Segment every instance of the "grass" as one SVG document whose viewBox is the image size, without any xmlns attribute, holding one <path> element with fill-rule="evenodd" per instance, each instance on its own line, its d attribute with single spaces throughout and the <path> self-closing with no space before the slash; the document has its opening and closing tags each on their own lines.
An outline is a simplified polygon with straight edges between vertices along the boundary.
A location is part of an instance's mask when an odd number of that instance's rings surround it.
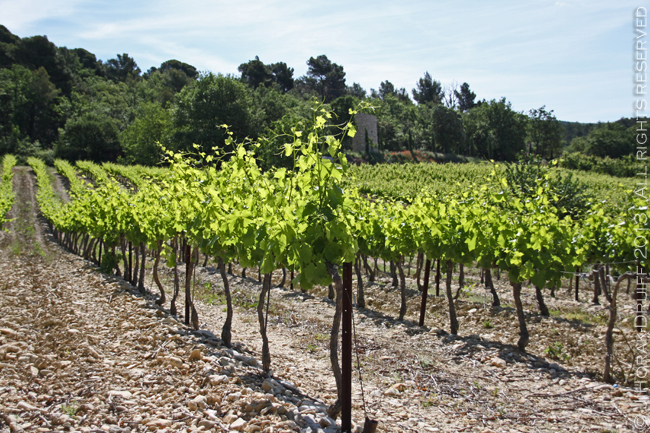
<svg viewBox="0 0 650 433">
<path fill-rule="evenodd" d="M 422 357 L 419 362 L 420 362 L 420 366 L 424 369 L 429 369 L 434 367 L 435 363 L 434 361 L 427 357 Z"/>
<path fill-rule="evenodd" d="M 226 305 L 227 301 L 224 293 L 215 291 L 215 290 L 210 282 L 195 285 L 195 297 L 210 305 Z M 258 301 L 253 298 L 253 296 L 248 297 L 241 292 L 236 292 L 232 294 L 232 300 L 233 306 L 237 306 L 246 309 L 256 309 L 258 305 Z"/>
<path fill-rule="evenodd" d="M 470 294 L 467 298 L 468 302 L 476 303 L 481 304 L 492 303 L 492 298 L 488 296 L 474 294 Z"/>
<path fill-rule="evenodd" d="M 61 410 L 66 414 L 69 416 L 74 417 L 78 411 L 79 407 L 76 402 L 73 402 L 69 404 L 64 404 L 61 406 Z"/>
<path fill-rule="evenodd" d="M 553 359 L 568 361 L 571 356 L 564 351 L 564 346 L 560 341 L 556 341 L 543 352 Z"/>
<path fill-rule="evenodd" d="M 602 313 L 592 314 L 579 308 L 572 308 L 568 309 L 560 310 L 550 308 L 549 313 L 551 317 L 558 317 L 563 318 L 569 321 L 575 321 L 595 325 L 605 325 L 608 321 L 607 313 Z"/>
<path fill-rule="evenodd" d="M 489 319 L 483 322 L 483 327 L 487 329 L 491 329 L 495 327 Z"/>
</svg>

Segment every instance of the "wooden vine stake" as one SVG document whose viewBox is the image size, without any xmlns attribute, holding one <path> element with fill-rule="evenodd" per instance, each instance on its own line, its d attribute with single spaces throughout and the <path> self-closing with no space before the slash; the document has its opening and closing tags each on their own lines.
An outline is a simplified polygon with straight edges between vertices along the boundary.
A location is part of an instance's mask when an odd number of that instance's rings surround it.
<svg viewBox="0 0 650 433">
<path fill-rule="evenodd" d="M 344 433 L 351 433 L 351 397 L 352 355 L 352 275 L 352 263 L 343 263 L 343 270 L 342 309 L 342 362 L 341 369 L 342 373 L 341 400 L 341 431 Z"/>
</svg>

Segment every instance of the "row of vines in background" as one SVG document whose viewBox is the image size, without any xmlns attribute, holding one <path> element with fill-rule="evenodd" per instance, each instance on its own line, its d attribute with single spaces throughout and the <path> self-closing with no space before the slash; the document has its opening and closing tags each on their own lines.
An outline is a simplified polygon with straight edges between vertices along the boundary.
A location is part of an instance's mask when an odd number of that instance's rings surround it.
<svg viewBox="0 0 650 433">
<path fill-rule="evenodd" d="M 643 200 L 634 200 L 631 194 L 615 196 L 621 202 L 581 195 L 574 178 L 534 165 L 497 170 L 488 165 L 469 169 L 458 166 L 427 166 L 414 175 L 423 177 L 428 169 L 434 187 L 418 191 L 417 187 L 398 195 L 403 201 L 359 187 L 359 172 L 350 168 L 335 137 L 324 134 L 329 113 L 318 106 L 314 112 L 313 130 L 307 134 L 293 129 L 280 150 L 293 160 L 293 169 L 261 170 L 253 150 L 257 143 L 236 143 L 229 137 L 225 146 L 235 150 L 229 154 L 196 152 L 192 155 L 167 152 L 168 171 L 154 174 L 132 169 L 78 162 L 78 170 L 62 160 L 55 163 L 57 170 L 70 181 L 72 201 L 53 204 L 49 192 L 38 196 L 41 208 L 63 245 L 118 272 L 144 291 L 144 264 L 147 249 L 154 259 L 153 276 L 160 292 L 159 304 L 167 301 L 156 273 L 161 259 L 174 268 L 175 288 L 171 304 L 173 314 L 180 288 L 177 266 L 181 256 L 185 264 L 185 275 L 190 276 L 200 253 L 215 258 L 223 278 L 227 303 L 227 317 L 220 335 L 227 346 L 231 342 L 232 306 L 225 265 L 236 260 L 243 267 L 258 267 L 263 281 L 257 307 L 263 344 L 263 369 L 269 371 L 271 362 L 264 309 L 270 293 L 272 271 L 289 269 L 295 276 L 292 282 L 308 289 L 312 286 L 334 284 L 336 307 L 330 340 L 330 356 L 340 398 L 341 382 L 337 350 L 341 311 L 341 280 L 338 269 L 343 264 L 369 257 L 391 262 L 399 279 L 401 301 L 400 320 L 406 313 L 404 258 L 416 252 L 440 263 L 447 269 L 446 294 L 448 299 L 450 331 L 459 332 L 451 288 L 451 270 L 455 264 L 505 270 L 512 287 L 520 329 L 519 348 L 525 351 L 529 338 L 520 295 L 522 282 L 528 280 L 539 290 L 558 286 L 565 273 L 583 264 L 599 261 L 633 262 L 635 229 L 647 229 L 648 221 L 633 220 L 633 212 L 648 214 Z M 199 321 L 192 303 L 188 276 L 185 286 L 185 322 L 197 328 Z M 41 181 L 41 162 L 30 160 Z M 353 125 L 343 125 L 343 134 L 354 134 Z M 333 417 L 339 412 L 337 402 L 329 410 Z"/>
<path fill-rule="evenodd" d="M 13 168 L 16 164 L 17 160 L 13 155 L 6 154 L 2 161 L 2 168 L 0 180 L 0 229 L 2 229 L 3 225 L 8 221 L 6 215 L 13 205 L 14 200 L 14 196 L 12 183 L 13 175 Z"/>
</svg>

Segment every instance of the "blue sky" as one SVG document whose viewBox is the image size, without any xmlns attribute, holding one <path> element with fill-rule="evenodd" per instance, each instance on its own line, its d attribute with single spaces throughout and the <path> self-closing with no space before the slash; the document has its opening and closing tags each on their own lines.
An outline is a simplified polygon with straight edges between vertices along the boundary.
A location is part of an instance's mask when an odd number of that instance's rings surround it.
<svg viewBox="0 0 650 433">
<path fill-rule="evenodd" d="M 233 1 L 43 0 L 0 0 L 0 23 L 19 36 L 47 35 L 58 46 L 86 48 L 103 61 L 125 52 L 134 58 L 143 71 L 172 58 L 192 64 L 200 70 L 236 74 L 238 65 L 257 56 L 265 63 L 283 61 L 294 68 L 296 77 L 305 74 L 308 57 L 323 54 L 344 67 L 348 84 L 358 82 L 366 89 L 377 88 L 384 79 L 410 91 L 426 70 L 445 86 L 467 82 L 480 99 L 508 98 L 515 110 L 523 112 L 546 105 L 561 120 L 587 122 L 610 121 L 633 116 L 633 48 L 635 33 L 633 15 L 637 7 L 650 5 L 622 0 L 613 0 L 437 1 L 359 1 L 355 2 L 274 0 Z"/>
</svg>

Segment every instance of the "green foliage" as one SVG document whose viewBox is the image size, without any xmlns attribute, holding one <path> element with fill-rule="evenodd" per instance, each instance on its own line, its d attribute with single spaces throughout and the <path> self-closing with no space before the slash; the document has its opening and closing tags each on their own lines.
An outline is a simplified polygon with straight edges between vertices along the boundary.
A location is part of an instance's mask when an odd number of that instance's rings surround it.
<svg viewBox="0 0 650 433">
<path fill-rule="evenodd" d="M 241 74 L 242 81 L 251 87 L 255 89 L 260 86 L 269 87 L 275 87 L 285 93 L 292 89 L 294 85 L 293 73 L 294 69 L 287 66 L 285 62 L 280 62 L 266 65 L 260 61 L 257 55 L 254 60 L 242 64 L 237 68 Z"/>
<path fill-rule="evenodd" d="M 584 151 L 588 155 L 604 158 L 604 157 L 617 158 L 629 155 L 634 151 L 634 133 L 625 129 L 622 125 L 614 124 L 609 124 L 606 126 L 593 130 L 588 136 L 586 146 Z"/>
<path fill-rule="evenodd" d="M 643 162 L 636 161 L 633 156 L 624 156 L 619 159 L 612 159 L 608 157 L 602 158 L 586 155 L 576 152 L 572 153 L 564 154 L 559 161 L 561 167 L 569 169 L 585 171 L 595 173 L 605 174 L 617 177 L 635 177 L 637 173 L 643 172 L 645 166 Z"/>
<path fill-rule="evenodd" d="M 152 166 L 161 162 L 162 158 L 162 146 L 170 147 L 170 138 L 173 132 L 173 125 L 171 113 L 160 105 L 154 102 L 144 102 L 138 107 L 135 120 L 121 133 L 119 138 L 124 154 L 124 160 L 130 164 L 139 164 Z"/>
<path fill-rule="evenodd" d="M 25 139 L 31 142 L 38 141 L 50 146 L 55 138 L 56 127 L 58 121 L 56 112 L 60 92 L 49 79 L 48 73 L 42 67 L 32 71 L 22 66 L 15 64 L 9 69 L 0 69 L 0 153 L 8 152 L 15 153 L 17 143 Z"/>
<path fill-rule="evenodd" d="M 475 100 L 476 94 L 471 91 L 468 83 L 464 82 L 460 87 L 460 91 L 454 89 L 454 94 L 458 102 L 458 107 L 461 112 L 466 112 L 470 110 L 476 106 Z"/>
<path fill-rule="evenodd" d="M 319 55 L 317 58 L 311 57 L 307 62 L 308 68 L 307 75 L 301 78 L 301 82 L 309 89 L 317 94 L 322 102 L 330 102 L 341 96 L 343 96 L 346 90 L 345 79 L 345 73 L 343 67 L 329 60 L 326 55 Z"/>
<path fill-rule="evenodd" d="M 463 154 L 465 149 L 465 135 L 461 116 L 453 110 L 442 105 L 435 105 L 431 111 L 431 116 L 434 140 L 437 147 L 433 150 L 445 153 L 450 153 Z"/>
<path fill-rule="evenodd" d="M 553 344 L 547 347 L 543 352 L 553 359 L 567 361 L 570 359 L 570 355 L 564 352 L 564 345 L 560 342 L 554 342 Z"/>
<path fill-rule="evenodd" d="M 513 194 L 523 199 L 532 199 L 537 193 L 540 183 L 543 183 L 551 195 L 549 202 L 556 208 L 556 212 L 561 219 L 568 215 L 575 219 L 579 219 L 588 209 L 593 198 L 587 191 L 587 185 L 575 178 L 572 173 L 557 171 L 552 171 L 538 159 L 523 159 L 517 164 L 507 164 L 504 175 Z"/>
<path fill-rule="evenodd" d="M 444 94 L 441 83 L 437 80 L 433 80 L 431 75 L 426 71 L 424 77 L 419 79 L 417 83 L 417 88 L 412 90 L 414 100 L 418 102 L 418 104 L 441 104 Z"/>
<path fill-rule="evenodd" d="M 187 77 L 191 79 L 195 79 L 198 78 L 199 74 L 197 70 L 194 66 L 188 64 L 174 59 L 163 62 L 160 66 L 159 71 L 163 73 L 168 72 L 174 71 L 178 71 L 182 73 Z"/>
<path fill-rule="evenodd" d="M 422 163 L 417 165 L 409 164 L 386 164 L 351 166 L 350 171 L 350 177 L 347 181 L 350 185 L 358 189 L 360 193 L 400 200 L 410 203 L 418 196 L 434 196 L 447 194 L 454 195 L 468 189 L 472 183 L 476 183 L 489 176 L 494 168 L 489 164 L 448 164 Z"/>
<path fill-rule="evenodd" d="M 500 101 L 494 100 L 482 103 L 469 111 L 464 118 L 465 131 L 468 142 L 467 155 L 503 161 L 515 161 L 525 148 L 525 129 L 526 123 L 525 116 L 512 110 L 509 102 L 503 97 Z"/>
<path fill-rule="evenodd" d="M 307 119 L 298 116 L 292 113 L 288 113 L 279 120 L 275 122 L 271 126 L 260 140 L 257 154 L 259 155 L 261 168 L 265 170 L 285 168 L 289 169 L 294 167 L 293 154 L 287 155 L 285 151 L 286 145 L 291 144 L 294 140 L 294 133 L 297 131 L 306 135 L 312 132 L 312 128 Z"/>
<path fill-rule="evenodd" d="M 231 76 L 217 75 L 209 73 L 200 77 L 194 85 L 183 88 L 178 97 L 173 114 L 174 132 L 173 139 L 176 144 L 176 149 L 186 151 L 192 149 L 193 144 L 198 144 L 207 150 L 214 148 L 223 148 L 226 135 L 221 125 L 228 125 L 235 139 L 242 140 L 246 137 L 257 137 L 259 125 L 255 121 L 258 114 L 253 104 L 253 100 L 249 89 L 239 80 Z"/>
<path fill-rule="evenodd" d="M 408 98 L 405 100 L 392 93 L 386 93 L 379 102 L 375 112 L 378 118 L 378 128 L 379 148 L 382 150 L 397 151 L 406 149 L 408 140 L 409 132 L 415 132 L 415 138 L 416 146 L 419 147 L 422 134 L 418 132 L 418 109 Z M 430 124 L 430 117 L 425 121 Z"/>
<path fill-rule="evenodd" d="M 117 54 L 117 58 L 109 59 L 106 63 L 106 76 L 116 82 L 126 82 L 129 80 L 135 80 L 139 78 L 141 71 L 134 59 L 130 57 L 126 52 L 122 54 Z"/>
<path fill-rule="evenodd" d="M 12 182 L 13 176 L 13 168 L 17 162 L 16 158 L 12 155 L 6 154 L 2 161 L 2 169 L 0 181 L 0 230 L 5 223 L 9 221 L 6 217 L 6 215 L 13 205 L 14 199 L 13 186 Z"/>
<path fill-rule="evenodd" d="M 73 161 L 84 159 L 98 162 L 105 161 L 115 161 L 121 152 L 118 127 L 112 119 L 93 112 L 89 112 L 71 118 L 67 121 L 65 127 L 62 131 L 58 142 L 55 148 L 55 152 L 58 157 Z"/>
<path fill-rule="evenodd" d="M 483 322 L 483 327 L 487 329 L 492 329 L 494 326 L 490 320 L 489 319 Z"/>
<path fill-rule="evenodd" d="M 552 159 L 560 153 L 562 141 L 562 127 L 560 123 L 553 114 L 553 110 L 547 111 L 543 105 L 540 109 L 531 109 L 529 113 L 528 130 L 528 140 L 531 152 L 543 158 L 548 158 Z"/>
<path fill-rule="evenodd" d="M 103 272 L 108 273 L 112 273 L 113 270 L 116 269 L 120 259 L 121 259 L 121 254 L 114 254 L 112 251 L 108 250 L 103 252 L 105 253 L 102 255 L 100 267 Z"/>
<path fill-rule="evenodd" d="M 61 410 L 66 414 L 69 416 L 73 417 L 77 414 L 79 407 L 77 403 L 73 402 L 69 404 L 65 404 L 61 405 Z"/>
</svg>

